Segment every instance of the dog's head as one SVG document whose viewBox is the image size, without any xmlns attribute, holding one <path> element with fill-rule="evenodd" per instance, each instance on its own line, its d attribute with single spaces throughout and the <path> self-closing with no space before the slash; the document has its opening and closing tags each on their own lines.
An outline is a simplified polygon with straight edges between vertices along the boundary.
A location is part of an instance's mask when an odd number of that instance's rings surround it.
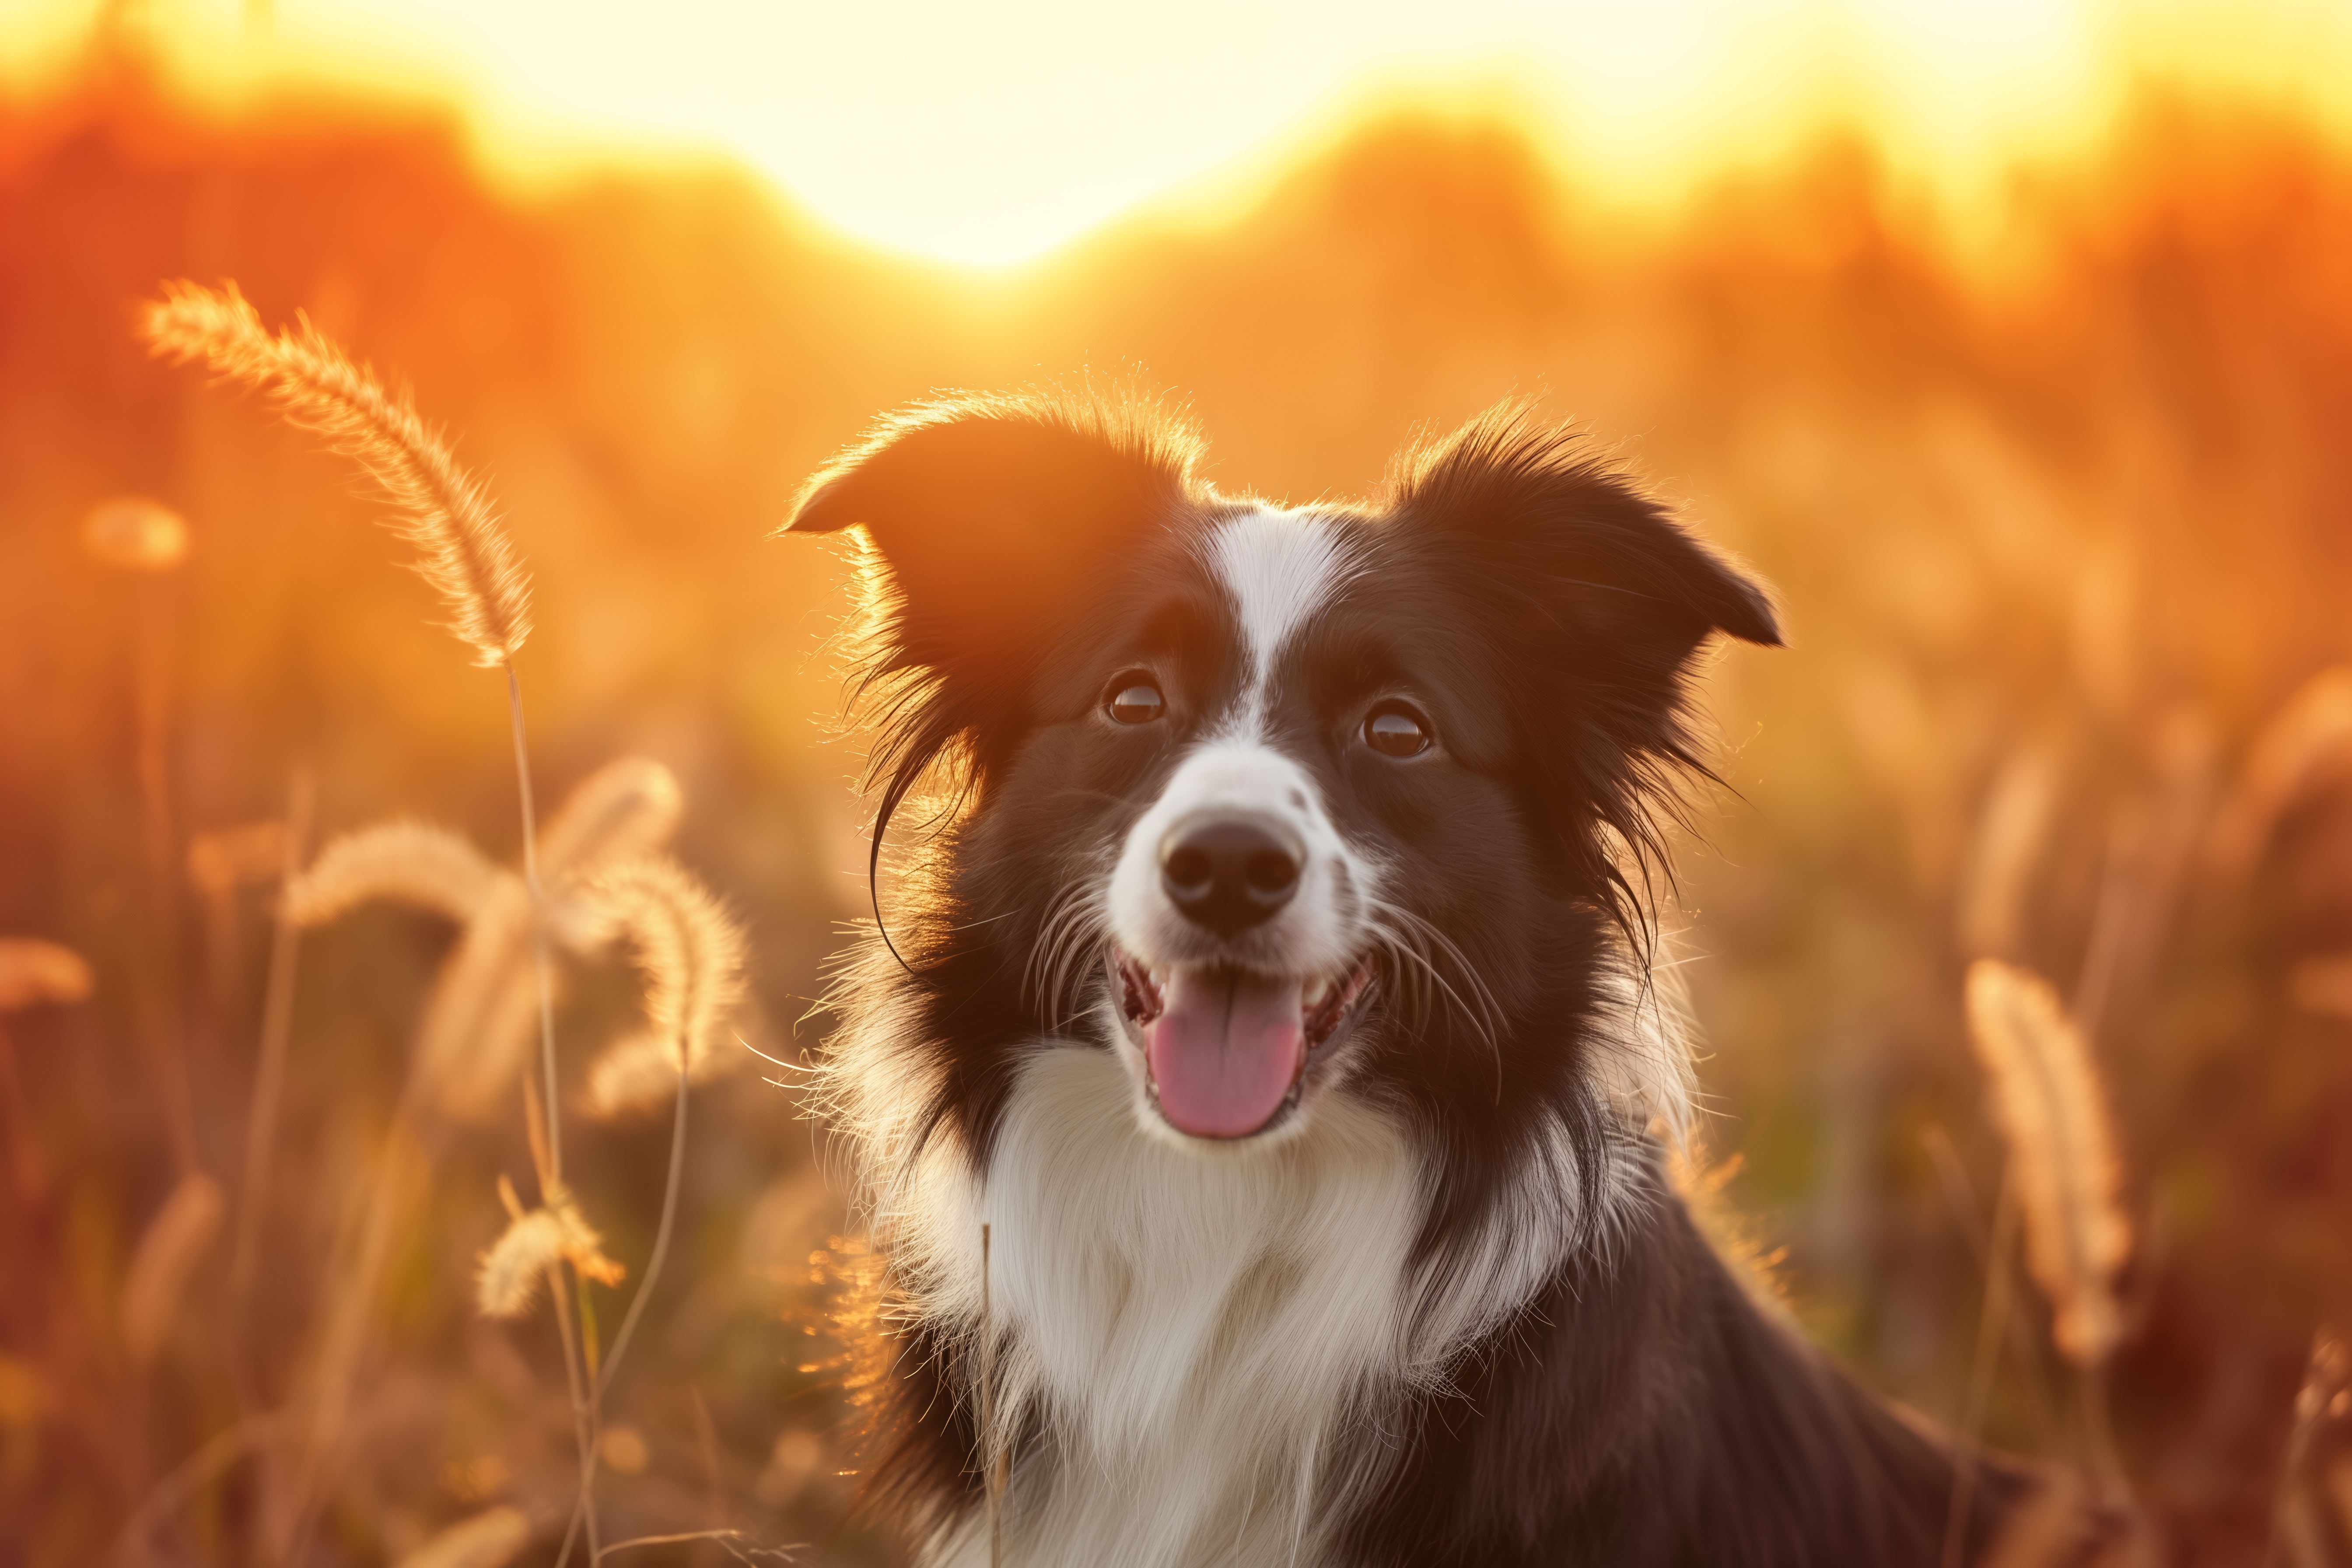
<svg viewBox="0 0 2352 1568">
<path fill-rule="evenodd" d="M 790 526 L 798 531 L 866 530 L 869 689 L 877 702 L 884 820 L 925 773 L 945 765 L 959 805 L 934 843 L 929 889 L 895 933 L 932 1009 L 943 1104 L 981 1142 L 1020 1052 L 1041 1036 L 1091 1043 L 1125 1059 L 1146 1124 L 1200 1149 L 1275 1140 L 1309 1122 L 1324 1094 L 1371 1093 L 1454 1135 L 1510 1123 L 1527 1104 L 1591 1103 L 1588 1026 L 1645 925 L 1636 886 L 1658 859 L 1675 774 L 1700 767 L 1683 714 L 1693 658 L 1715 632 L 1769 645 L 1780 637 L 1764 593 L 1566 433 L 1509 405 L 1403 458 L 1377 504 L 1286 509 L 1219 495 L 1198 478 L 1191 431 L 1148 410 L 1026 397 L 955 400 L 894 419 L 809 483 Z"/>
</svg>

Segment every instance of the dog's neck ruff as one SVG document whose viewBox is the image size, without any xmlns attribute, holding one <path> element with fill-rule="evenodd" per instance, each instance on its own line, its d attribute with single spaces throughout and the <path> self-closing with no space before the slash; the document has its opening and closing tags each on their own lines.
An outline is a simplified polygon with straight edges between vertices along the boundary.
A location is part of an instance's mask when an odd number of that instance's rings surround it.
<svg viewBox="0 0 2352 1568">
<path fill-rule="evenodd" d="M 962 1396 L 976 1407 L 982 1311 L 981 1226 L 991 1226 L 992 1451 L 1014 1451 L 1003 1524 L 1007 1560 L 1035 1565 L 1311 1564 L 1322 1559 L 1326 1529 L 1390 1467 L 1394 1414 L 1406 1397 L 1444 1388 L 1463 1350 L 1513 1321 L 1580 1246 L 1595 1244 L 1619 1217 L 1580 1214 L 1578 1155 L 1565 1125 L 1547 1125 L 1479 1223 L 1417 1257 L 1432 1183 L 1425 1158 L 1400 1115 L 1345 1091 L 1329 1096 L 1302 1135 L 1266 1146 L 1181 1147 L 1150 1128 L 1126 1067 L 1100 1045 L 1040 1038 L 1025 1053 L 983 1177 L 954 1137 L 915 1137 L 929 1092 L 918 1052 L 879 1016 L 838 1045 L 827 1086 L 836 1124 L 851 1133 L 866 1205 L 909 1313 L 956 1351 Z M 931 1545 L 927 1561 L 962 1565 L 987 1561 L 985 1525 L 975 1510 Z M 1628 1102 L 1612 1116 L 1632 1136 L 1641 1109 Z M 1625 1200 L 1604 1183 L 1604 1205 Z"/>
</svg>

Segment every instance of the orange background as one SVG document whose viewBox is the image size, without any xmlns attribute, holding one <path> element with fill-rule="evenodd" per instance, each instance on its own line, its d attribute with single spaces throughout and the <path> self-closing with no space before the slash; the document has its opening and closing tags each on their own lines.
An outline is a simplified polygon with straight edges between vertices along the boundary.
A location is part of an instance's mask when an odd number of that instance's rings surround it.
<svg viewBox="0 0 2352 1568">
<path fill-rule="evenodd" d="M 2210 848 L 2267 726 L 2305 680 L 2352 656 L 2352 162 L 2306 119 L 2183 90 L 2145 92 L 2093 155 L 2015 171 L 1998 245 L 1965 242 L 1858 132 L 1818 137 L 1784 162 L 1697 180 L 1671 214 L 1632 223 L 1586 192 L 1510 112 L 1391 107 L 1266 176 L 1252 203 L 1213 222 L 1129 221 L 1018 270 L 980 274 L 885 254 L 835 236 L 753 175 L 715 163 L 583 172 L 526 190 L 484 176 L 454 110 L 293 96 L 223 110 L 173 89 L 129 49 L 0 116 L 0 926 L 76 947 L 98 972 L 90 1002 L 4 1018 L 51 1180 L 1 1203 L 0 1561 L 86 1562 L 138 1498 L 233 1414 L 199 1274 L 166 1357 L 140 1373 L 108 1340 L 128 1255 L 173 1178 L 153 1038 L 185 1039 L 198 1158 L 234 1170 L 267 938 L 264 889 L 221 918 L 183 880 L 157 886 L 155 844 L 279 816 L 296 769 L 316 776 L 326 832 L 410 813 L 454 825 L 501 858 L 515 845 L 502 683 L 466 664 L 345 471 L 247 398 L 149 360 L 128 323 L 162 279 L 235 279 L 273 324 L 300 311 L 414 394 L 490 480 L 537 578 L 538 633 L 520 661 L 544 802 L 618 754 L 662 760 L 686 791 L 680 852 L 751 924 L 762 1049 L 814 1049 L 821 963 L 864 905 L 854 742 L 831 736 L 842 695 L 818 647 L 845 607 L 843 569 L 822 547 L 766 538 L 797 482 L 879 410 L 938 390 L 1090 378 L 1176 390 L 1209 432 L 1217 485 L 1294 500 L 1363 491 L 1409 433 L 1525 391 L 1580 419 L 1779 587 L 1795 647 L 1727 655 L 1710 686 L 1729 785 L 1682 866 L 1710 1151 L 1744 1160 L 1727 1189 L 1803 1322 L 1878 1388 L 1946 1420 L 1958 1414 L 1981 1279 L 1969 1243 L 2000 1174 L 1958 1002 L 1966 960 L 1996 950 L 2077 991 L 2104 898 L 2145 915 L 2115 926 L 2096 1038 L 2124 1134 L 2138 1246 L 2112 1399 L 2129 1472 L 2196 1563 L 2255 1562 L 2311 1333 L 2352 1310 L 2352 984 L 2328 981 L 2352 953 L 2352 743 L 2321 744 L 2245 866 Z M 810 1253 L 843 1226 L 793 1100 L 748 1072 L 698 1099 L 687 1249 L 617 1414 L 649 1437 L 650 1461 L 610 1495 L 633 1529 L 730 1523 L 850 1563 L 889 1557 L 887 1531 L 835 1534 L 848 1485 Z M 526 1163 L 512 1128 L 459 1150 L 400 1274 L 373 1404 L 384 1416 L 339 1497 L 326 1552 L 383 1562 L 485 1499 L 562 1497 L 568 1438 L 546 1321 L 495 1331 L 471 1319 L 464 1280 L 499 1221 L 490 1181 Z M 247 1337 L 295 1336 L 332 1285 L 308 1269 L 361 1171 L 446 928 L 378 910 L 308 942 L 267 1295 Z M 642 1257 L 661 1182 L 659 1127 L 583 1131 L 579 1186 L 623 1256 Z M 188 520 L 185 565 L 155 576 L 110 569 L 80 542 L 89 508 L 121 494 L 153 497 Z M 1989 1435 L 2063 1458 L 2050 1365 L 2004 1364 Z M 232 1475 L 165 1538 L 196 1561 L 232 1558 L 246 1505 Z M 591 1037 L 632 1006 L 625 975 L 579 987 L 565 1034 Z M 141 691 L 156 704 L 169 820 L 142 816 Z M 1995 818 L 2032 797 L 2047 807 L 2006 860 Z M 1937 1139 L 1957 1150 L 1968 1193 L 1937 1174 Z"/>
</svg>

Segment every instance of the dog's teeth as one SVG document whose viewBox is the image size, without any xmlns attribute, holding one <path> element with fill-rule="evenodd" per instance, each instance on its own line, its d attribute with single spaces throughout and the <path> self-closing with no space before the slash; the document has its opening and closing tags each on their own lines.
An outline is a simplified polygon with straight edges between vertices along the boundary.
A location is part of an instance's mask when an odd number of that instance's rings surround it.
<svg viewBox="0 0 2352 1568">
<path fill-rule="evenodd" d="M 1317 981 L 1307 989 L 1304 997 L 1305 1005 L 1310 1007 L 1318 1006 L 1330 995 L 1332 985 L 1328 979 Z"/>
</svg>

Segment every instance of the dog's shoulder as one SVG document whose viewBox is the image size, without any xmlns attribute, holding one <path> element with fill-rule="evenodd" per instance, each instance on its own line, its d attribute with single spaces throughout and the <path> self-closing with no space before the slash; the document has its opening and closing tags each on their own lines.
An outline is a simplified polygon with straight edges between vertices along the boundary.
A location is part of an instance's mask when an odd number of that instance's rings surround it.
<svg viewBox="0 0 2352 1568">
<path fill-rule="evenodd" d="M 1955 1454 L 1948 1442 L 1867 1394 L 1794 1331 L 1699 1232 L 1683 1201 L 1659 1181 L 1606 1248 L 1582 1249 L 1568 1261 L 1519 1320 L 1465 1356 L 1451 1391 L 1416 1402 L 1390 1483 L 1367 1496 L 1340 1533 L 1332 1560 L 1351 1564 L 1538 1563 L 1933 1564 L 1940 1561 L 1954 1499 Z M 1977 1561 L 2028 1484 L 2021 1470 L 1980 1458 L 1967 1494 L 1962 1560 Z"/>
</svg>

